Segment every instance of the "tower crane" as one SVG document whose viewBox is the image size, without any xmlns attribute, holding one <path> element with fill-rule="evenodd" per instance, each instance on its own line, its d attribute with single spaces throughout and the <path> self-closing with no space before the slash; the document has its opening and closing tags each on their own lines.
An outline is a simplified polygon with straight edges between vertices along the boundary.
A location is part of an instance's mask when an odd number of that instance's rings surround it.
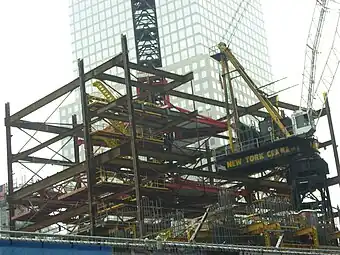
<svg viewBox="0 0 340 255">
<path fill-rule="evenodd" d="M 292 119 L 294 131 L 295 134 L 302 134 L 311 132 L 314 133 L 315 129 L 315 125 L 313 116 L 312 112 L 314 108 L 312 108 L 316 77 L 316 70 L 318 53 L 320 41 L 324 25 L 327 12 L 326 10 L 329 0 L 317 0 L 314 9 L 313 16 L 308 35 L 305 54 L 305 59 L 302 82 L 301 91 L 300 109 L 293 114 Z M 307 108 L 304 111 L 302 108 L 302 103 L 306 103 Z M 304 97 L 304 90 L 306 87 L 308 93 Z"/>
<path fill-rule="evenodd" d="M 329 6 L 332 0 L 316 0 L 312 22 L 309 30 L 306 48 L 303 74 L 301 98 L 299 110 L 295 111 L 292 115 L 290 121 L 284 121 L 286 120 L 267 97 L 268 96 L 256 86 L 252 79 L 248 76 L 243 67 L 237 60 L 229 47 L 229 43 L 220 43 L 217 47 L 220 53 L 213 54 L 213 58 L 221 62 L 222 66 L 228 66 L 227 63 L 231 63 L 268 112 L 272 120 L 274 129 L 280 130 L 281 136 L 286 137 L 293 135 L 308 137 L 312 137 L 316 129 L 315 119 L 319 117 L 313 109 L 313 101 L 317 94 L 317 89 L 321 83 L 327 83 L 327 90 L 329 91 L 338 69 L 340 61 L 337 57 L 336 62 L 330 57 L 337 56 L 335 39 L 340 36 L 338 29 L 340 15 L 338 12 L 338 20 L 333 38 L 333 42 L 327 58 L 325 66 L 322 71 L 320 80 L 317 80 L 316 74 L 318 63 L 319 47 L 327 15 L 331 9 Z M 328 80 L 323 77 L 328 70 Z M 233 109 L 234 113 L 238 109 Z M 232 146 L 233 141 L 229 142 Z"/>
<path fill-rule="evenodd" d="M 332 10 L 331 3 L 337 3 L 331 0 L 316 0 L 312 19 L 308 35 L 306 46 L 301 93 L 300 106 L 299 110 L 295 111 L 292 116 L 293 127 L 295 135 L 309 134 L 313 134 L 316 129 L 315 119 L 319 117 L 313 110 L 313 102 L 316 97 L 320 97 L 318 88 L 323 84 L 327 92 L 329 91 L 336 76 L 339 65 L 339 59 L 336 44 L 339 37 L 339 23 L 340 13 L 338 9 L 336 9 L 337 15 L 335 28 L 331 45 L 323 68 L 319 78 L 317 78 L 317 67 L 321 66 L 318 60 L 320 52 L 319 48 L 326 20 Z"/>
<path fill-rule="evenodd" d="M 158 27 L 156 7 L 155 0 L 131 0 L 132 14 L 134 30 L 135 45 L 137 60 L 137 64 L 157 68 L 162 67 L 162 60 Z M 142 73 L 138 74 L 138 81 L 149 83 L 153 86 L 161 86 L 166 84 L 166 80 L 162 77 L 149 77 L 146 75 Z M 162 104 L 168 104 L 165 102 L 169 102 L 169 96 L 163 96 L 155 95 L 150 92 L 144 91 L 137 89 L 137 94 L 148 93 L 148 100 L 153 103 Z"/>
</svg>

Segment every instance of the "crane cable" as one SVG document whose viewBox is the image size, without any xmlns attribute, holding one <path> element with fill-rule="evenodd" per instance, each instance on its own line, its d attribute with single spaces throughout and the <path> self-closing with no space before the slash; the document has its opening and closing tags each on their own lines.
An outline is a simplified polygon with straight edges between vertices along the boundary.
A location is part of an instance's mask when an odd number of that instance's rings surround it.
<svg viewBox="0 0 340 255">
<path fill-rule="evenodd" d="M 323 110 L 325 103 L 325 99 L 322 98 L 316 93 L 321 83 L 326 83 L 326 82 L 323 77 L 326 70 L 327 70 L 332 73 L 331 74 L 328 88 L 325 84 L 326 90 L 327 88 L 326 95 L 327 97 L 336 77 L 337 73 L 340 63 L 340 52 L 336 49 L 335 44 L 336 46 L 336 39 L 339 38 L 340 40 L 340 35 L 339 31 L 340 25 L 340 10 L 338 10 L 338 14 L 335 32 L 334 33 L 331 48 L 329 51 L 326 62 L 323 69 L 319 80 L 317 85 L 315 89 L 314 96 L 317 95 L 319 99 L 323 102 L 321 110 L 322 108 Z M 329 63 L 332 55 L 336 57 L 336 65 L 334 69 L 335 70 L 331 70 Z M 317 119 L 316 126 L 318 123 L 322 113 L 322 111 L 320 111 Z"/>
<path fill-rule="evenodd" d="M 237 21 L 229 38 L 227 41 L 228 49 L 230 45 L 235 34 L 239 24 L 244 15 L 245 12 L 247 8 L 250 3 L 250 0 L 242 0 L 239 4 L 229 25 L 224 36 L 223 36 L 221 41 L 224 41 L 226 38 L 228 34 L 228 32 L 236 19 L 237 14 L 241 11 L 240 16 Z M 246 3 L 246 5 L 241 9 L 242 6 L 245 1 Z"/>
<path fill-rule="evenodd" d="M 335 40 L 337 35 L 339 35 L 338 27 L 339 25 L 339 17 L 337 17 L 337 22 L 335 31 L 332 42 L 331 48 L 328 53 L 324 67 L 319 78 L 318 82 L 315 82 L 316 68 L 317 55 L 319 54 L 318 49 L 320 44 L 320 40 L 322 40 L 323 24 L 324 26 L 326 13 L 336 10 L 339 16 L 339 8 L 331 8 L 329 3 L 331 2 L 336 4 L 340 4 L 340 3 L 334 0 L 316 0 L 316 4 L 314 9 L 312 21 L 310 26 L 309 33 L 307 40 L 307 44 L 305 56 L 303 78 L 301 89 L 300 109 L 303 103 L 307 103 L 307 110 L 313 110 L 313 100 L 317 97 L 323 102 L 325 101 L 317 93 L 320 83 L 324 83 L 326 78 L 324 77 L 325 71 L 331 72 L 331 80 L 327 86 L 324 84 L 328 95 L 333 82 L 338 66 L 334 70 L 330 70 L 330 59 L 333 52 L 333 55 L 337 55 L 333 51 L 335 51 Z M 318 21 L 315 20 L 316 16 L 315 15 L 318 7 L 321 8 Z M 314 37 L 315 38 L 311 38 L 313 25 L 317 26 Z M 309 45 L 309 40 L 312 40 L 313 48 Z M 303 93 L 306 88 L 308 91 L 307 95 Z M 318 118 L 321 116 L 319 114 Z"/>
</svg>

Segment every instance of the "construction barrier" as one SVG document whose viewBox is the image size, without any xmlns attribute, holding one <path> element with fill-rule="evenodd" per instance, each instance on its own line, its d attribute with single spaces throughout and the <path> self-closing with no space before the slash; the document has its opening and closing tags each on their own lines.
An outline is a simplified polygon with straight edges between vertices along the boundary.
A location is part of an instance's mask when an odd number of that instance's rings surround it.
<svg viewBox="0 0 340 255">
<path fill-rule="evenodd" d="M 91 255 L 95 254 L 106 255 L 112 255 L 112 248 L 104 246 L 98 245 L 85 244 L 61 243 L 41 241 L 31 241 L 13 240 L 7 239 L 9 240 L 0 240 L 0 255 L 48 255 Z"/>
<path fill-rule="evenodd" d="M 287 255 L 291 254 L 300 255 L 340 255 L 340 250 L 338 247 L 329 247 L 321 249 L 306 249 L 265 247 L 246 245 L 214 244 L 178 242 L 168 242 L 157 239 L 143 239 L 133 238 L 133 239 L 109 237 L 82 236 L 68 235 L 58 235 L 50 234 L 4 231 L 0 230 L 0 255 L 42 255 L 55 255 L 59 254 L 66 255 L 112 255 L 128 255 L 133 254 L 137 255 L 141 254 L 160 255 L 174 254 L 197 255 L 218 255 L 222 254 L 227 255 Z"/>
</svg>

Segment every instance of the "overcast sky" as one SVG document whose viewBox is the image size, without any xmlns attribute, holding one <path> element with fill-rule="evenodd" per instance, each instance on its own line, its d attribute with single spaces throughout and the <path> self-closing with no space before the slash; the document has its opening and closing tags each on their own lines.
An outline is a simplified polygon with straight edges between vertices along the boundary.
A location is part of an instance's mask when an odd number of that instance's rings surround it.
<svg viewBox="0 0 340 255">
<path fill-rule="evenodd" d="M 0 29 L 1 33 L 0 48 L 0 67 L 2 86 L 2 93 L 0 93 L 0 118 L 4 119 L 4 103 L 10 101 L 13 113 L 32 102 L 63 85 L 73 78 L 70 33 L 68 11 L 68 1 L 64 0 L 29 0 L 0 0 Z M 289 77 L 281 86 L 300 83 L 304 60 L 305 45 L 313 8 L 315 2 L 308 0 L 262 0 L 264 16 L 267 33 L 269 51 L 274 74 L 276 78 Z M 5 130 L 3 124 L 0 124 L 0 142 L 2 150 L 0 157 L 0 183 L 6 182 L 6 161 Z M 333 96 L 330 98 L 334 116 L 337 107 Z M 282 96 L 286 98 L 294 94 L 297 100 L 299 91 L 286 93 Z M 340 130 L 338 118 L 334 118 L 335 130 Z M 333 86 L 333 95 L 338 94 L 338 89 Z M 327 158 L 332 159 L 329 152 Z M 333 161 L 329 164 L 333 167 Z M 331 171 L 335 172 L 334 166 Z"/>
</svg>

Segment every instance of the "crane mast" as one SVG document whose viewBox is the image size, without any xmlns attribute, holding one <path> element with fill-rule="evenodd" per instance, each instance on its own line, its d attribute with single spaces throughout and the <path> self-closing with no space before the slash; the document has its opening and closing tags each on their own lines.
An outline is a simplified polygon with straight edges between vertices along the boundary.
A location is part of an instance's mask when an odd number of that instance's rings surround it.
<svg viewBox="0 0 340 255">
<path fill-rule="evenodd" d="M 302 106 L 302 104 L 306 104 L 308 112 L 312 111 L 314 94 L 314 89 L 315 85 L 317 60 L 319 46 L 325 20 L 326 14 L 327 14 L 326 7 L 328 3 L 328 0 L 317 0 L 315 6 L 312 20 L 309 31 L 306 47 L 304 69 L 303 73 L 302 88 L 302 92 L 300 104 L 300 109 Z M 303 93 L 304 88 L 308 88 L 306 97 Z"/>
<path fill-rule="evenodd" d="M 158 29 L 156 9 L 155 0 L 131 0 L 133 22 L 135 39 L 135 43 L 137 59 L 137 63 L 141 65 L 157 67 L 162 67 L 161 53 L 160 46 L 160 42 Z"/>
<path fill-rule="evenodd" d="M 155 0 L 131 0 L 132 14 L 134 30 L 135 46 L 136 50 L 137 64 L 157 68 L 162 67 L 162 59 L 158 26 Z M 156 95 L 148 91 L 137 89 L 137 94 L 147 94 L 147 100 L 153 103 L 163 105 L 169 103 L 169 96 Z M 166 80 L 162 77 L 149 77 L 148 74 L 140 73 L 138 75 L 138 80 L 141 82 L 147 83 L 154 86 L 163 86 L 166 84 Z"/>
<path fill-rule="evenodd" d="M 301 90 L 300 109 L 292 114 L 292 118 L 294 133 L 298 135 L 312 135 L 315 131 L 315 125 L 313 113 L 313 102 L 315 95 L 316 74 L 317 60 L 319 52 L 319 46 L 327 12 L 327 7 L 329 0 L 316 0 L 313 16 L 308 35 L 306 46 L 304 66 L 302 83 Z M 306 109 L 302 106 L 305 104 L 306 105 Z M 307 93 L 303 91 L 307 88 Z"/>
</svg>

